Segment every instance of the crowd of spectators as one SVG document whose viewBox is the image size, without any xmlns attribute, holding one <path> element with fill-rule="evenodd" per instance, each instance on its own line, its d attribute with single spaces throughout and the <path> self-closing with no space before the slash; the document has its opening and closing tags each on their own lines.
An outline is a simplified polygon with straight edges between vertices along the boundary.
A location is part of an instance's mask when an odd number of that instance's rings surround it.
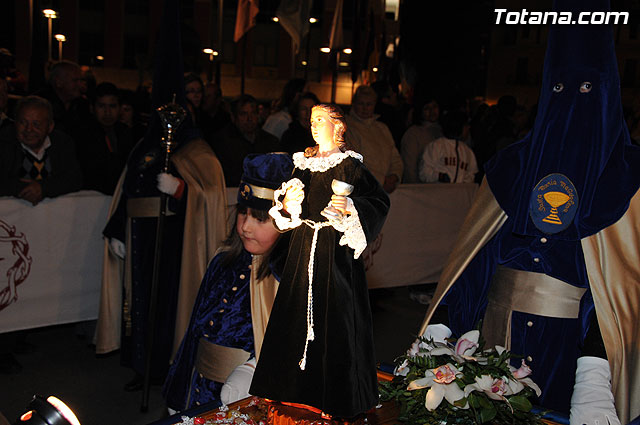
<svg viewBox="0 0 640 425">
<path fill-rule="evenodd" d="M 464 182 L 482 180 L 484 163 L 497 152 L 526 135 L 535 116 L 536 106 L 526 108 L 510 95 L 502 96 L 493 107 L 478 99 L 452 103 L 446 95 L 437 97 L 429 93 L 418 93 L 408 102 L 387 81 L 378 81 L 369 86 L 360 86 L 353 95 L 352 105 L 344 105 L 348 122 L 347 147 L 363 154 L 365 163 L 390 194 L 401 183 L 448 182 L 441 171 L 457 162 L 463 168 L 475 163 L 472 179 L 468 178 L 469 171 L 454 167 L 453 175 L 465 174 Z M 58 175 L 52 155 L 61 137 L 69 139 L 65 173 L 79 168 L 81 172 L 72 183 L 53 191 L 36 191 L 43 197 L 60 195 L 82 188 L 112 195 L 132 146 L 144 136 L 149 115 L 149 91 L 142 87 L 135 91 L 120 89 L 108 82 L 97 84 L 91 70 L 69 61 L 61 61 L 51 65 L 47 86 L 34 94 L 43 100 L 36 109 L 50 113 L 55 132 L 40 129 L 44 151 L 53 150 L 43 157 L 43 168 L 30 188 L 44 183 Z M 227 186 L 236 186 L 240 179 L 242 160 L 247 154 L 280 151 L 292 154 L 314 144 L 309 123 L 311 106 L 322 102 L 313 92 L 309 91 L 305 80 L 296 78 L 287 82 L 278 100 L 261 101 L 248 94 L 229 100 L 223 98 L 221 88 L 213 82 L 205 84 L 197 74 L 187 73 L 184 80 L 189 118 L 222 163 Z M 0 175 L 0 196 L 24 197 L 27 180 L 33 180 L 31 168 L 25 168 L 23 163 L 34 158 L 22 138 L 34 127 L 16 113 L 34 108 L 22 108 L 17 96 L 8 97 L 8 93 L 27 95 L 26 80 L 14 67 L 7 49 L 0 49 L 3 69 L 0 81 L 0 136 L 3 152 L 13 149 L 12 165 L 6 153 L 2 159 L 4 167 Z M 640 137 L 640 100 L 624 111 L 632 138 L 636 143 Z M 443 123 L 452 121 L 447 115 L 461 116 L 460 111 L 466 118 L 466 130 L 453 138 L 443 133 Z M 449 156 L 446 139 L 454 142 L 454 157 Z M 32 204 L 39 202 L 39 196 L 30 196 Z M 437 141 L 440 149 L 426 147 Z M 469 160 L 464 160 L 459 156 L 462 151 Z M 435 174 L 437 179 L 425 177 Z"/>
</svg>

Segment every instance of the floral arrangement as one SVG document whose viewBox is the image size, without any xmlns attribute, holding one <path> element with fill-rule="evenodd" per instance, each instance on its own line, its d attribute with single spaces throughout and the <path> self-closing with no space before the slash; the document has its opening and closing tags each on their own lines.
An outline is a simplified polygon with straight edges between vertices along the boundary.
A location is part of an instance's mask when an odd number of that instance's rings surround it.
<svg viewBox="0 0 640 425">
<path fill-rule="evenodd" d="M 523 360 L 518 370 L 508 364 L 512 354 L 499 346 L 483 351 L 479 331 L 473 330 L 460 337 L 454 345 L 448 342 L 434 342 L 431 338 L 419 337 L 404 356 L 398 357 L 394 380 L 380 384 L 381 401 L 397 400 L 400 406 L 400 421 L 409 425 L 418 424 L 434 425 L 449 424 L 541 424 L 540 416 L 531 412 L 532 405 L 528 398 L 541 394 L 540 388 L 528 377 L 532 372 Z M 434 325 L 444 327 L 450 336 L 450 331 L 443 325 Z"/>
</svg>

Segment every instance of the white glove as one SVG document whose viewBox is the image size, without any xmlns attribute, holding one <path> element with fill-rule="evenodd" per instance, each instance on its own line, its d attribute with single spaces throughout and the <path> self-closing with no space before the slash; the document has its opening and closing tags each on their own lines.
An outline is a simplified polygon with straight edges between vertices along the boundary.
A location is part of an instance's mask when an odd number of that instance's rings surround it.
<svg viewBox="0 0 640 425">
<path fill-rule="evenodd" d="M 117 256 L 122 259 L 125 259 L 126 253 L 126 248 L 125 244 L 121 241 L 115 238 L 110 238 L 109 241 L 109 246 L 112 252 Z"/>
<path fill-rule="evenodd" d="M 422 336 L 427 339 L 431 339 L 435 342 L 437 342 L 445 344 L 447 338 L 451 337 L 452 332 L 446 325 L 442 324 L 431 324 L 433 325 L 428 325 L 425 331 Z"/>
<path fill-rule="evenodd" d="M 180 184 L 180 180 L 172 175 L 167 173 L 160 173 L 157 177 L 157 182 L 158 182 L 157 186 L 158 190 L 168 195 L 173 196 L 176 192 Z"/>
<path fill-rule="evenodd" d="M 595 357 L 585 357 L 578 358 L 577 362 L 576 377 L 571 401 L 570 414 L 570 425 L 620 425 L 620 421 L 617 416 L 610 384 L 611 377 L 609 364 L 607 360 Z"/>
<path fill-rule="evenodd" d="M 221 401 L 226 405 L 251 396 L 248 392 L 249 390 L 257 362 L 255 357 L 245 363 L 235 368 L 228 377 L 221 390 L 220 395 Z"/>
</svg>

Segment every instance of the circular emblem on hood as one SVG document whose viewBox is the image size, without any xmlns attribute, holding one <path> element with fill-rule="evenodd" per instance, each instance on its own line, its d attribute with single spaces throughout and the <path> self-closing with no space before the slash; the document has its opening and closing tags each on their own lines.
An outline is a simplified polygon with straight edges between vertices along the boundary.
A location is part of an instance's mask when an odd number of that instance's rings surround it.
<svg viewBox="0 0 640 425">
<path fill-rule="evenodd" d="M 533 190 L 530 200 L 530 215 L 535 227 L 547 234 L 555 234 L 567 228 L 571 223 L 576 215 L 578 204 L 578 195 L 575 186 L 567 176 L 558 173 L 554 173 L 547 176 L 540 180 Z"/>
</svg>

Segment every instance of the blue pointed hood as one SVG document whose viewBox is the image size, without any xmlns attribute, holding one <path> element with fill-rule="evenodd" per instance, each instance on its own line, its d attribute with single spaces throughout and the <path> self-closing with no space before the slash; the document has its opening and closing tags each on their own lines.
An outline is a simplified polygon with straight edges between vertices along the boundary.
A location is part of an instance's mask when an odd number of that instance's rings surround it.
<svg viewBox="0 0 640 425">
<path fill-rule="evenodd" d="M 640 148 L 632 146 L 623 115 L 620 93 L 620 84 L 611 25 L 563 25 L 557 24 L 550 27 L 537 115 L 532 131 L 522 140 L 499 152 L 487 163 L 486 172 L 488 183 L 499 204 L 514 222 L 514 233 L 526 235 L 552 234 L 561 239 L 576 240 L 593 234 L 618 220 L 627 209 L 630 199 L 640 187 Z M 571 211 L 568 216 L 553 219 L 564 225 L 554 231 L 555 222 L 548 220 L 550 206 L 539 191 L 555 183 L 561 192 L 566 183 L 573 187 L 564 191 L 572 197 L 560 207 L 560 215 L 564 210 Z M 557 0 L 554 5 L 554 11 L 572 11 L 575 21 L 581 11 L 609 11 L 608 1 L 597 0 L 581 1 Z M 539 209 L 548 223 L 540 226 L 540 221 L 535 218 Z"/>
</svg>

